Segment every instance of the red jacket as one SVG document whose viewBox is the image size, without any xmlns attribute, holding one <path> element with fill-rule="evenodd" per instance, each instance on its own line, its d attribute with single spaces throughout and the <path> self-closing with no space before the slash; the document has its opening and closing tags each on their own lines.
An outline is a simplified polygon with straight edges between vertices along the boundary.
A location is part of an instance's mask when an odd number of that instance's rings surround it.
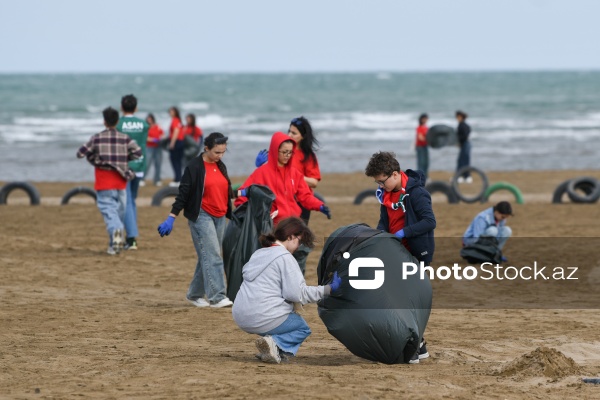
<svg viewBox="0 0 600 400">
<path fill-rule="evenodd" d="M 301 215 L 301 209 L 297 203 L 298 201 L 305 209 L 318 211 L 323 203 L 313 195 L 309 187 L 304 180 L 303 174 L 297 169 L 292 167 L 291 157 L 285 167 L 278 167 L 278 154 L 280 145 L 285 141 L 291 140 L 289 136 L 281 132 L 275 132 L 272 137 L 269 150 L 267 163 L 256 169 L 247 179 L 240 188 L 246 188 L 253 184 L 257 184 L 264 185 L 270 188 L 276 196 L 271 212 L 278 210 L 278 214 L 274 219 L 275 226 L 282 219 L 293 216 L 298 217 Z M 247 197 L 239 197 L 235 202 L 236 207 L 247 201 Z M 296 145 L 292 140 L 295 152 Z"/>
</svg>

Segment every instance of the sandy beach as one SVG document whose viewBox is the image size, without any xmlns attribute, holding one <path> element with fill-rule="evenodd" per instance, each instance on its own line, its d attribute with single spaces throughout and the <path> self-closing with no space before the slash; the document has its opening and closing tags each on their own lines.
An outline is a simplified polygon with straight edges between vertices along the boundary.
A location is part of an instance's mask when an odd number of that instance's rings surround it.
<svg viewBox="0 0 600 400">
<path fill-rule="evenodd" d="M 170 237 L 160 238 L 155 229 L 168 213 L 171 202 L 166 200 L 161 207 L 149 207 L 150 199 L 157 189 L 151 185 L 139 189 L 139 249 L 112 257 L 105 254 L 107 239 L 101 215 L 88 197 L 75 198 L 69 206 L 59 206 L 61 196 L 70 188 L 81 185 L 93 187 L 92 183 L 39 183 L 34 183 L 42 195 L 42 206 L 30 207 L 21 192 L 12 193 L 6 206 L 0 206 L 0 296 L 2 303 L 0 310 L 0 398 L 347 398 L 467 398 L 471 399 L 536 398 L 544 399 L 599 398 L 599 387 L 582 383 L 581 378 L 600 376 L 600 301 L 587 307 L 539 309 L 501 307 L 520 286 L 508 286 L 498 292 L 496 307 L 464 306 L 475 297 L 492 297 L 477 286 L 458 306 L 450 306 L 453 298 L 442 284 L 434 281 L 434 305 L 426 334 L 431 357 L 417 365 L 384 365 L 355 357 L 330 335 L 317 314 L 317 305 L 307 305 L 304 315 L 313 332 L 292 362 L 279 365 L 264 364 L 255 359 L 254 337 L 237 328 L 228 309 L 198 309 L 185 302 L 185 294 L 197 260 L 185 219 L 179 218 Z M 516 185 L 524 194 L 525 204 L 513 204 L 515 217 L 508 220 L 514 234 L 505 251 L 511 262 L 530 262 L 533 250 L 526 238 L 548 238 L 552 244 L 542 254 L 549 259 L 573 255 L 572 262 L 587 263 L 586 276 L 600 276 L 599 248 L 575 248 L 573 238 L 599 239 L 600 204 L 573 204 L 565 197 L 565 204 L 550 204 L 554 188 L 565 180 L 587 175 L 600 179 L 600 171 L 541 171 L 489 172 L 490 183 L 505 181 Z M 372 181 L 361 173 L 348 174 L 325 174 L 317 190 L 330 204 L 333 220 L 314 212 L 310 224 L 320 241 L 307 261 L 306 283 L 316 285 L 316 268 L 325 237 L 340 226 L 360 222 L 376 226 L 380 208 L 371 199 L 356 207 L 351 200 L 364 189 L 376 189 Z M 440 194 L 433 197 L 437 223 L 435 264 L 458 262 L 459 239 L 472 218 L 480 211 L 500 200 L 513 200 L 508 192 L 493 194 L 488 204 L 448 204 Z M 569 297 L 570 285 L 555 284 L 548 297 Z M 581 295 L 597 298 L 595 286 L 589 284 Z M 450 173 L 431 172 L 432 179 L 448 181 Z"/>
</svg>

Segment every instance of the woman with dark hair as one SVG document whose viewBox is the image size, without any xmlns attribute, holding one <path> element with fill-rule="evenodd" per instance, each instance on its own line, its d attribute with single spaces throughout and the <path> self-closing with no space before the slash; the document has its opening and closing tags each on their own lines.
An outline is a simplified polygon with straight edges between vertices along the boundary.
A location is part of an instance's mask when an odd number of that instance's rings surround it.
<svg viewBox="0 0 600 400">
<path fill-rule="evenodd" d="M 261 361 L 278 363 L 290 356 L 295 356 L 301 344 L 311 334 L 311 330 L 303 318 L 293 311 L 303 304 L 314 303 L 338 289 L 341 284 L 341 280 L 335 271 L 331 283 L 324 286 L 307 286 L 305 281 L 292 254 L 301 244 L 311 248 L 314 246 L 314 235 L 301 219 L 294 217 L 281 220 L 273 233 L 261 236 L 260 240 L 263 248 L 256 251 L 243 268 L 243 282 L 237 295 L 232 312 L 234 321 L 244 332 L 261 335 L 255 343 L 259 351 L 258 357 Z"/>
<path fill-rule="evenodd" d="M 419 116 L 418 123 L 419 125 L 416 129 L 416 138 L 415 145 L 417 160 L 417 169 L 424 172 L 425 179 L 429 178 L 428 177 L 429 157 L 428 150 L 427 135 L 428 129 L 427 124 L 428 120 L 428 116 L 425 112 Z"/>
<path fill-rule="evenodd" d="M 227 148 L 227 137 L 220 133 L 214 131 L 205 140 L 204 152 L 190 162 L 186 167 L 179 187 L 179 191 L 168 218 L 157 228 L 161 237 L 169 235 L 172 230 L 175 219 L 182 209 L 187 220 L 198 258 L 195 271 L 187 293 L 187 298 L 194 306 L 219 308 L 233 305 L 226 295 L 225 278 L 223 261 L 221 257 L 221 248 L 225 227 L 226 218 L 231 219 L 232 207 L 230 200 L 233 193 L 225 164 L 221 160 Z"/>
<path fill-rule="evenodd" d="M 183 133 L 184 137 L 189 134 L 201 148 L 203 144 L 203 133 L 200 127 L 196 126 L 196 118 L 195 114 L 191 113 L 186 116 L 186 124 L 183 128 Z"/>
<path fill-rule="evenodd" d="M 182 176 L 182 162 L 184 154 L 184 135 L 183 135 L 181 119 L 179 111 L 176 107 L 172 107 L 168 110 L 171 117 L 171 123 L 169 129 L 169 144 L 168 146 L 170 158 L 174 173 L 174 181 L 169 184 L 169 186 L 178 187 Z"/>
<path fill-rule="evenodd" d="M 312 191 L 318 184 L 321 179 L 320 171 L 316 155 L 316 149 L 318 146 L 318 142 L 314 136 L 312 128 L 309 122 L 304 116 L 300 116 L 291 120 L 288 131 L 288 135 L 295 141 L 297 148 L 293 155 L 291 162 L 293 168 L 297 169 L 302 173 L 307 184 Z M 307 225 L 310 218 L 310 211 L 300 205 L 302 209 L 301 218 Z"/>
</svg>

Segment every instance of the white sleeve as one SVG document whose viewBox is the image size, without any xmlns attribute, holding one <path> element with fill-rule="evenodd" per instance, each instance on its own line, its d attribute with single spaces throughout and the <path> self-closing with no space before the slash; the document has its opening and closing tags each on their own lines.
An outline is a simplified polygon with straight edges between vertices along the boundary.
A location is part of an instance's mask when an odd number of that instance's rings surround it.
<svg viewBox="0 0 600 400">
<path fill-rule="evenodd" d="M 285 300 L 292 302 L 299 302 L 304 304 L 317 302 L 324 297 L 324 286 L 307 286 L 298 264 L 291 254 L 280 258 L 279 263 L 282 279 L 282 295 Z"/>
</svg>

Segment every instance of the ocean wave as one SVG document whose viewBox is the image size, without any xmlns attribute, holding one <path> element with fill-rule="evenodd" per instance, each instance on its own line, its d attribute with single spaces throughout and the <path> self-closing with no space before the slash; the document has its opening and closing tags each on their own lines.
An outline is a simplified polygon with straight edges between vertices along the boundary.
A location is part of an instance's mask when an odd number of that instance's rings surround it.
<svg viewBox="0 0 600 400">
<path fill-rule="evenodd" d="M 200 111 L 204 111 L 209 109 L 210 107 L 209 103 L 203 102 L 182 102 L 184 103 L 180 103 L 180 108 L 185 111 L 193 111 L 195 110 Z"/>
</svg>

